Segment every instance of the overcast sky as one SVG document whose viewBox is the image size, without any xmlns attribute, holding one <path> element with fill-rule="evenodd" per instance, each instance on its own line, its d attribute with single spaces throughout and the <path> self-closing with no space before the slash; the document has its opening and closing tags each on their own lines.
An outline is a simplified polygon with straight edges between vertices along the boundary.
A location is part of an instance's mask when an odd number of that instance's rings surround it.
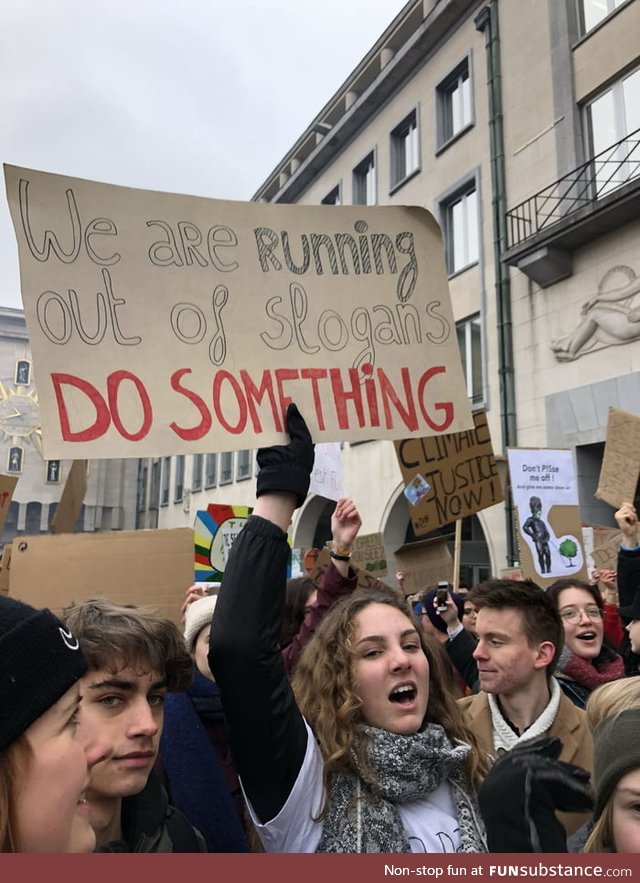
<svg viewBox="0 0 640 883">
<path fill-rule="evenodd" d="M 121 185 L 229 199 L 248 200 L 405 4 L 402 0 L 166 0 L 0 0 L 0 154 L 1 162 Z M 16 246 L 2 182 L 0 206 L 0 306 L 21 307 Z"/>
</svg>

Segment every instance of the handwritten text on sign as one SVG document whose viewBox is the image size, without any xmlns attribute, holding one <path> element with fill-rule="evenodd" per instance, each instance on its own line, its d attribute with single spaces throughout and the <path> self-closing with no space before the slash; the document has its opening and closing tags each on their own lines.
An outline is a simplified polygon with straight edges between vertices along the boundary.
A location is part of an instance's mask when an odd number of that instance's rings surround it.
<svg viewBox="0 0 640 883">
<path fill-rule="evenodd" d="M 47 457 L 111 457 L 238 449 L 273 443 L 283 438 L 283 415 L 290 400 L 298 402 L 316 441 L 425 436 L 466 429 L 471 422 L 449 298 L 439 228 L 423 208 L 290 206 L 229 202 L 126 188 L 5 166 L 8 198 L 19 247 L 22 291 L 42 409 L 44 447 Z"/>
<path fill-rule="evenodd" d="M 475 513 L 502 501 L 503 496 L 485 411 L 473 413 L 474 426 L 472 430 L 419 440 L 413 439 L 395 442 L 396 453 L 404 481 L 409 488 L 416 477 L 422 479 L 425 492 L 410 508 L 410 514 L 415 533 L 419 536 L 453 521 Z"/>
</svg>

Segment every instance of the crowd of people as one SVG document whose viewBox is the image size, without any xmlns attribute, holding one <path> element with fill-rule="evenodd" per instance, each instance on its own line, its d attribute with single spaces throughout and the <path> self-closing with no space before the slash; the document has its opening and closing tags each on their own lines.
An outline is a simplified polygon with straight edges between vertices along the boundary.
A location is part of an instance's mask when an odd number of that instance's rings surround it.
<svg viewBox="0 0 640 883">
<path fill-rule="evenodd" d="M 231 548 L 218 595 L 190 586 L 183 602 L 183 630 L 150 610 L 99 599 L 76 602 L 58 616 L 0 595 L 0 852 L 339 852 L 343 853 L 640 852 L 640 759 L 636 738 L 640 715 L 640 542 L 637 512 L 630 501 L 614 513 L 622 534 L 617 570 L 595 573 L 593 583 L 563 578 L 544 589 L 529 580 L 489 579 L 474 587 L 448 587 L 445 598 L 431 585 L 413 599 L 386 585 L 360 589 L 350 556 L 363 519 L 349 498 L 338 499 L 331 520 L 330 564 L 319 578 L 287 579 L 289 556 L 287 528 L 307 496 L 315 449 L 301 413 L 291 404 L 287 413 L 288 442 L 258 451 L 257 497 L 253 512 Z"/>
</svg>

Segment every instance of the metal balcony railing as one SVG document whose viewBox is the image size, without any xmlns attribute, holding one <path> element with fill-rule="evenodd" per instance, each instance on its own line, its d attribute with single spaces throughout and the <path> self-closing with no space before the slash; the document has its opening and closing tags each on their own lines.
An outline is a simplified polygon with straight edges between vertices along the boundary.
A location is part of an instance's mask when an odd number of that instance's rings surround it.
<svg viewBox="0 0 640 883">
<path fill-rule="evenodd" d="M 527 239 L 584 207 L 594 203 L 635 178 L 640 177 L 640 128 L 615 144 L 609 147 L 577 168 L 506 213 L 509 248 L 519 245 Z"/>
</svg>

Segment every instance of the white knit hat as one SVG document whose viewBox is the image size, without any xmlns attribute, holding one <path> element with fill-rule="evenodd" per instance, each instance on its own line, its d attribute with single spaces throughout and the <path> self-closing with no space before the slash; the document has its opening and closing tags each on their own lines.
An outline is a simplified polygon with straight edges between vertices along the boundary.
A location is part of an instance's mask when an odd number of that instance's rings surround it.
<svg viewBox="0 0 640 883">
<path fill-rule="evenodd" d="M 189 605 L 186 611 L 185 620 L 184 638 L 187 650 L 191 654 L 196 640 L 201 630 L 211 622 L 217 599 L 217 595 L 206 595 Z"/>
</svg>

